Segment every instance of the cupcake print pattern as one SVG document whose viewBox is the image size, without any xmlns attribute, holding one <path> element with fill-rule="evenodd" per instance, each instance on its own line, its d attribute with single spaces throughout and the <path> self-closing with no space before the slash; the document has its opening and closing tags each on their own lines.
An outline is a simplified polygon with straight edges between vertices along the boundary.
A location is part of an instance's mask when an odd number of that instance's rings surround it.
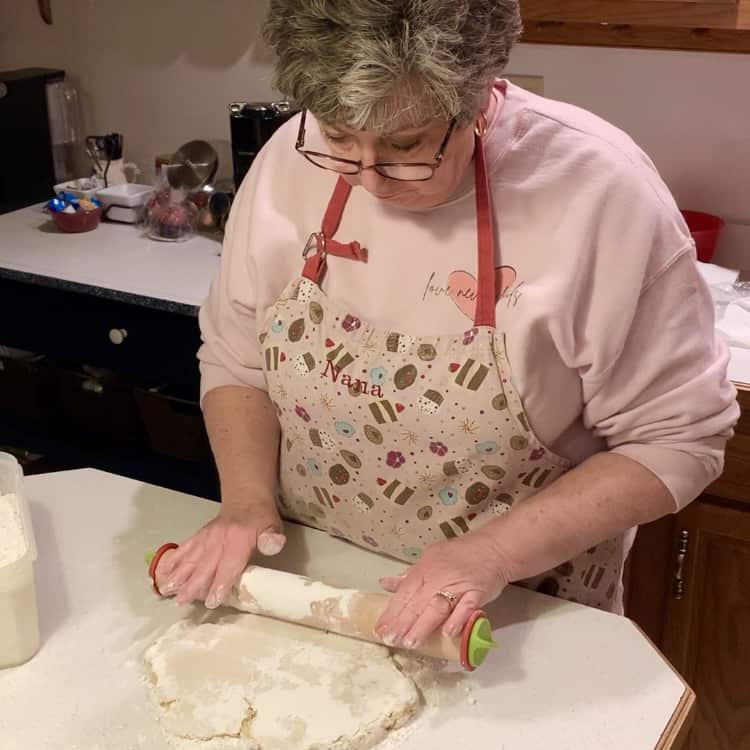
<svg viewBox="0 0 750 750">
<path fill-rule="evenodd" d="M 445 337 L 417 338 L 401 331 L 378 331 L 353 312 L 336 308 L 313 281 L 303 277 L 291 284 L 268 314 L 261 336 L 269 394 L 277 406 L 283 435 L 296 437 L 282 441 L 280 461 L 281 502 L 283 515 L 412 563 L 430 543 L 464 536 L 550 484 L 570 466 L 541 444 L 531 429 L 512 379 L 502 335 L 487 326 Z M 607 609 L 614 595 L 623 564 L 617 540 L 528 583 L 537 589 Z"/>
</svg>

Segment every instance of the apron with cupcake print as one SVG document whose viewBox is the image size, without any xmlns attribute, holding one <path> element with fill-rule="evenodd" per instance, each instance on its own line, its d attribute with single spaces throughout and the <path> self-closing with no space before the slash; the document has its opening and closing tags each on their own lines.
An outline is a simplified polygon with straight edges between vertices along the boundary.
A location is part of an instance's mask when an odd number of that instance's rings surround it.
<svg viewBox="0 0 750 750">
<path fill-rule="evenodd" d="M 542 445 L 531 429 L 511 373 L 503 333 L 495 327 L 495 259 L 489 191 L 481 137 L 476 136 L 475 167 L 478 236 L 478 295 L 473 327 L 462 334 L 416 338 L 405 331 L 382 330 L 337 305 L 319 287 L 330 255 L 366 263 L 367 251 L 356 242 L 344 243 L 333 240 L 352 187 L 339 178 L 319 232 L 313 233 L 305 249 L 302 276 L 291 283 L 268 312 L 259 334 L 270 398 L 276 407 L 282 431 L 280 454 L 279 500 L 283 516 L 402 560 L 414 562 L 429 544 L 467 534 L 555 481 L 571 464 Z M 625 554 L 622 537 L 598 545 L 575 559 L 520 585 L 606 610 L 617 609 Z"/>
</svg>

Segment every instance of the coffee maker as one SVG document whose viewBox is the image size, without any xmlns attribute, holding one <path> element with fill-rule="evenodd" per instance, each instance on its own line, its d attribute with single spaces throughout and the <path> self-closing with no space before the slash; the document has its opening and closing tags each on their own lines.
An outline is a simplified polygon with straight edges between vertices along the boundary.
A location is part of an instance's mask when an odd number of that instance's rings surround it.
<svg viewBox="0 0 750 750">
<path fill-rule="evenodd" d="M 50 116 L 48 105 L 48 87 L 60 82 L 66 77 L 63 70 L 35 68 L 7 71 L 0 71 L 0 175 L 0 215 L 51 198 L 56 179 Z"/>
<path fill-rule="evenodd" d="M 230 124 L 232 147 L 234 184 L 237 189 L 261 148 L 279 127 L 300 110 L 288 101 L 278 101 L 276 102 L 238 102 L 230 104 Z"/>
</svg>

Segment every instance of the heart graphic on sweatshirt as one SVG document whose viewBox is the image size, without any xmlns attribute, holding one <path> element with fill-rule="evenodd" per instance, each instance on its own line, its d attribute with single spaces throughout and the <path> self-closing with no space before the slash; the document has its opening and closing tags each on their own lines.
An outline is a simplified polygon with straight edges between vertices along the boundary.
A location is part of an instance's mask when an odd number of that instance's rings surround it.
<svg viewBox="0 0 750 750">
<path fill-rule="evenodd" d="M 404 411 L 405 407 L 404 405 L 400 403 L 396 403 L 395 406 L 397 413 L 400 413 Z"/>
<path fill-rule="evenodd" d="M 379 486 L 383 486 L 386 484 L 386 480 L 382 478 L 377 478 L 377 480 L 376 480 Z"/>
<path fill-rule="evenodd" d="M 282 352 L 280 355 L 280 361 L 282 362 L 286 361 L 286 357 L 285 353 Z"/>
<path fill-rule="evenodd" d="M 325 345 L 328 349 L 329 348 L 334 346 L 334 342 L 332 339 L 328 338 L 327 337 L 325 341 Z"/>
<path fill-rule="evenodd" d="M 449 371 L 452 373 L 457 372 L 460 368 L 460 364 L 458 363 L 451 363 L 449 366 Z"/>
<path fill-rule="evenodd" d="M 461 312 L 470 320 L 474 320 L 478 294 L 476 277 L 466 271 L 452 271 L 448 277 L 448 295 Z M 501 266 L 495 269 L 495 284 L 496 302 L 515 283 L 517 274 L 512 266 Z"/>
</svg>

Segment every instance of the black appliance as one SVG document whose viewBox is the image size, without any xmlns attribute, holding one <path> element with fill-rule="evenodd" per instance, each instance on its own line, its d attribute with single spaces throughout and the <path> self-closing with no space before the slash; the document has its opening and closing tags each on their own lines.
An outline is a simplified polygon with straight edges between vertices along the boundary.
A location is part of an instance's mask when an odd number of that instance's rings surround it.
<svg viewBox="0 0 750 750">
<path fill-rule="evenodd" d="M 66 77 L 63 70 L 35 68 L 0 71 L 0 175 L 0 215 L 48 199 L 52 194 L 55 181 L 55 171 L 47 96 L 47 85 L 62 80 Z"/>
<path fill-rule="evenodd" d="M 300 110 L 287 100 L 276 102 L 239 102 L 230 104 L 230 123 L 233 161 L 233 172 L 235 187 L 239 188 L 241 182 L 259 151 L 277 129 Z"/>
</svg>

